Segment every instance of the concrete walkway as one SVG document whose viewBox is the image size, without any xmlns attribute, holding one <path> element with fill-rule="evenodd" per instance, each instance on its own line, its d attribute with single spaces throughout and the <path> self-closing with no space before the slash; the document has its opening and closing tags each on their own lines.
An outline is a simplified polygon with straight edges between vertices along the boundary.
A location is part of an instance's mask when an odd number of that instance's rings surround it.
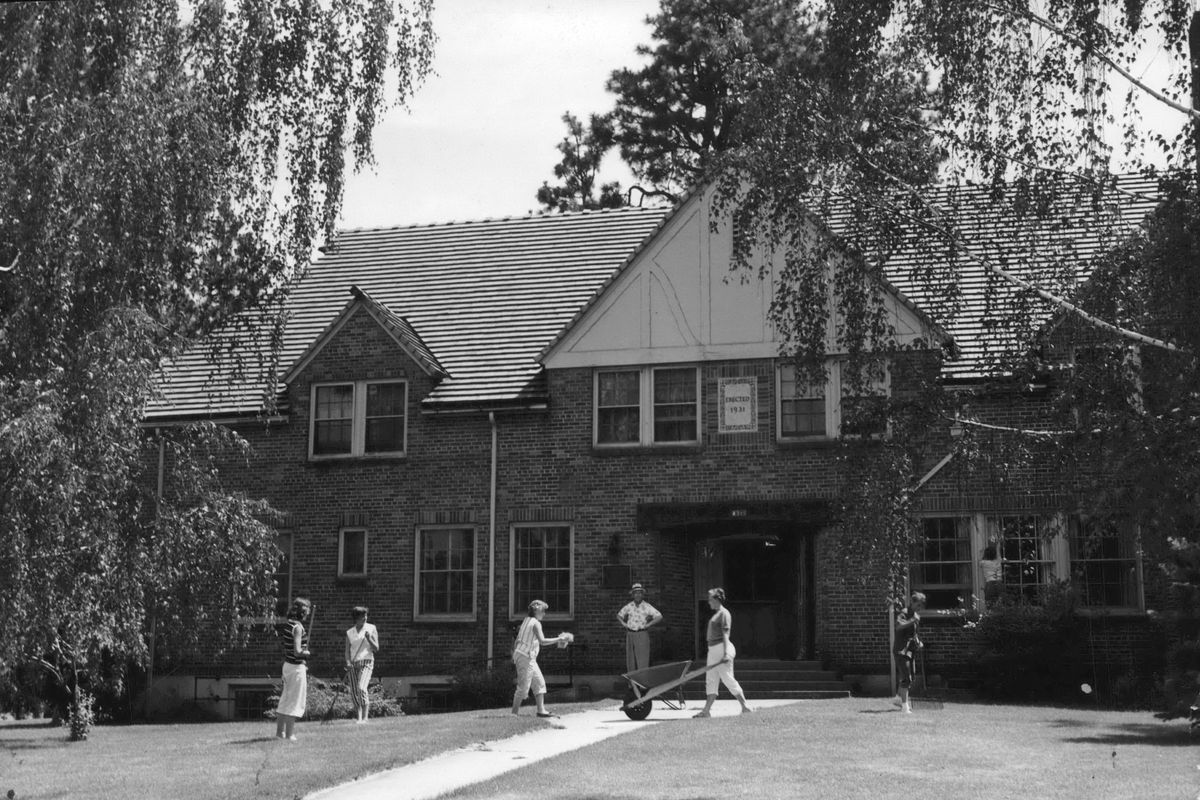
<svg viewBox="0 0 1200 800">
<path fill-rule="evenodd" d="M 701 725 L 706 721 L 690 719 L 703 705 L 693 701 L 685 710 L 673 711 L 656 703 L 648 720 L 638 722 L 628 719 L 616 704 L 609 708 L 572 713 L 549 721 L 545 728 L 517 736 L 444 753 L 420 762 L 373 775 L 311 794 L 305 800 L 428 800 L 463 787 L 484 781 L 526 765 L 651 725 L 668 722 Z M 713 717 L 736 716 L 740 710 L 735 700 L 718 700 L 713 709 Z M 798 702 L 793 700 L 765 700 L 751 703 L 756 708 L 766 708 Z"/>
</svg>

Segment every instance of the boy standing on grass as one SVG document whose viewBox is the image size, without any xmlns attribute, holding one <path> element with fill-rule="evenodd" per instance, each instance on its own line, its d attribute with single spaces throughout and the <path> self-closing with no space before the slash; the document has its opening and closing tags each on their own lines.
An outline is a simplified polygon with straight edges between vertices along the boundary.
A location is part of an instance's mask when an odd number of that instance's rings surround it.
<svg viewBox="0 0 1200 800">
<path fill-rule="evenodd" d="M 911 596 L 909 606 L 900 610 L 896 616 L 894 646 L 899 675 L 899 685 L 898 698 L 893 702 L 905 713 L 912 713 L 909 695 L 914 673 L 914 663 L 917 650 L 923 647 L 919 634 L 920 612 L 925 608 L 926 596 L 920 592 L 914 592 Z"/>
</svg>

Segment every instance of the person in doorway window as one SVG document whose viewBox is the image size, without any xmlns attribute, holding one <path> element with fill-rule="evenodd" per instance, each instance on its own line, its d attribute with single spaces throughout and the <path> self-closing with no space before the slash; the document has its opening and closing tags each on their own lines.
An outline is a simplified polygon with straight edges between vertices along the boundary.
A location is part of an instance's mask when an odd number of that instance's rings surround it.
<svg viewBox="0 0 1200 800">
<path fill-rule="evenodd" d="M 645 593 L 642 583 L 634 583 L 630 591 L 631 601 L 618 611 L 617 618 L 626 630 L 626 659 L 627 673 L 650 666 L 650 643 L 648 629 L 663 620 L 662 614 L 649 603 L 645 601 Z"/>
<path fill-rule="evenodd" d="M 754 710 L 747 704 L 742 688 L 734 676 L 733 661 L 736 655 L 736 650 L 730 640 L 731 622 L 731 615 L 728 609 L 724 607 L 726 596 L 722 588 L 708 589 L 708 604 L 714 612 L 707 625 L 707 640 L 708 648 L 707 665 L 713 668 L 706 673 L 706 702 L 704 708 L 694 716 L 698 718 L 706 718 L 711 716 L 711 709 L 716 699 L 720 682 L 724 684 L 741 706 L 741 713 L 749 713 Z"/>
<path fill-rule="evenodd" d="M 895 623 L 894 649 L 899 675 L 899 685 L 898 696 L 894 703 L 905 713 L 911 713 L 909 694 L 914 674 L 914 665 L 917 651 L 923 647 L 919 634 L 920 612 L 924 610 L 926 599 L 924 593 L 916 592 L 911 595 L 909 605 L 898 612 Z"/>
<path fill-rule="evenodd" d="M 534 696 L 538 717 L 547 718 L 556 716 L 546 710 L 544 703 L 546 683 L 536 660 L 542 645 L 566 646 L 574 637 L 565 632 L 554 638 L 545 638 L 541 624 L 549 605 L 540 600 L 533 600 L 528 607 L 527 617 L 522 623 L 517 633 L 512 656 L 516 670 L 516 687 L 513 700 L 512 714 L 519 714 L 520 706 L 531 691 Z"/>
<path fill-rule="evenodd" d="M 362 606 L 355 606 L 351 612 L 354 623 L 346 632 L 345 655 L 345 663 L 349 688 L 357 723 L 365 723 L 369 716 L 369 705 L 368 688 L 374 665 L 374 656 L 379 650 L 378 632 L 376 626 L 366 621 L 370 610 Z"/>
<path fill-rule="evenodd" d="M 980 561 L 980 566 L 984 584 L 984 595 L 985 607 L 989 608 L 1000 601 L 1003 594 L 1002 571 L 1002 563 L 995 544 L 988 544 L 983 551 Z"/>
<path fill-rule="evenodd" d="M 276 708 L 277 737 L 295 742 L 294 723 L 305 714 L 307 694 L 307 660 L 310 656 L 308 627 L 312 608 L 310 601 L 299 596 L 293 601 L 285 622 L 280 625 L 281 644 L 284 658 L 282 677 L 283 683 L 281 694 Z"/>
</svg>

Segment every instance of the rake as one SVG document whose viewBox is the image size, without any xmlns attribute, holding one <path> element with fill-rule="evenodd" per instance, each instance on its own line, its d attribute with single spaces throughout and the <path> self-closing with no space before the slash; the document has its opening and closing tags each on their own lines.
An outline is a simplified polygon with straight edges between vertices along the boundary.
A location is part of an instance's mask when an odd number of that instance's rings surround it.
<svg viewBox="0 0 1200 800">
<path fill-rule="evenodd" d="M 924 647 L 917 648 L 917 657 L 919 658 L 921 679 L 920 683 L 921 689 L 919 697 L 910 690 L 909 698 L 912 708 L 917 709 L 938 711 L 944 708 L 943 701 L 929 696 L 929 689 L 926 676 Z"/>
</svg>

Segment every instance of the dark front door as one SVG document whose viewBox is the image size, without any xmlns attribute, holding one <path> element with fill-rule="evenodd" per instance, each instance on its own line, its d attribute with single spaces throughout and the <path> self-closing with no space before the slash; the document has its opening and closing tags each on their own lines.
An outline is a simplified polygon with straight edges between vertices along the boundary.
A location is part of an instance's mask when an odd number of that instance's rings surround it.
<svg viewBox="0 0 1200 800">
<path fill-rule="evenodd" d="M 709 586 L 698 587 L 700 652 L 707 650 L 703 640 L 711 612 L 703 598 L 706 588 L 723 586 L 733 621 L 731 637 L 740 657 L 792 659 L 803 657 L 808 645 L 806 610 L 809 604 L 805 600 L 809 582 L 805 578 L 809 564 L 806 552 L 808 536 L 781 536 L 771 535 L 737 535 L 708 540 L 700 548 L 701 559 L 707 558 Z"/>
</svg>

